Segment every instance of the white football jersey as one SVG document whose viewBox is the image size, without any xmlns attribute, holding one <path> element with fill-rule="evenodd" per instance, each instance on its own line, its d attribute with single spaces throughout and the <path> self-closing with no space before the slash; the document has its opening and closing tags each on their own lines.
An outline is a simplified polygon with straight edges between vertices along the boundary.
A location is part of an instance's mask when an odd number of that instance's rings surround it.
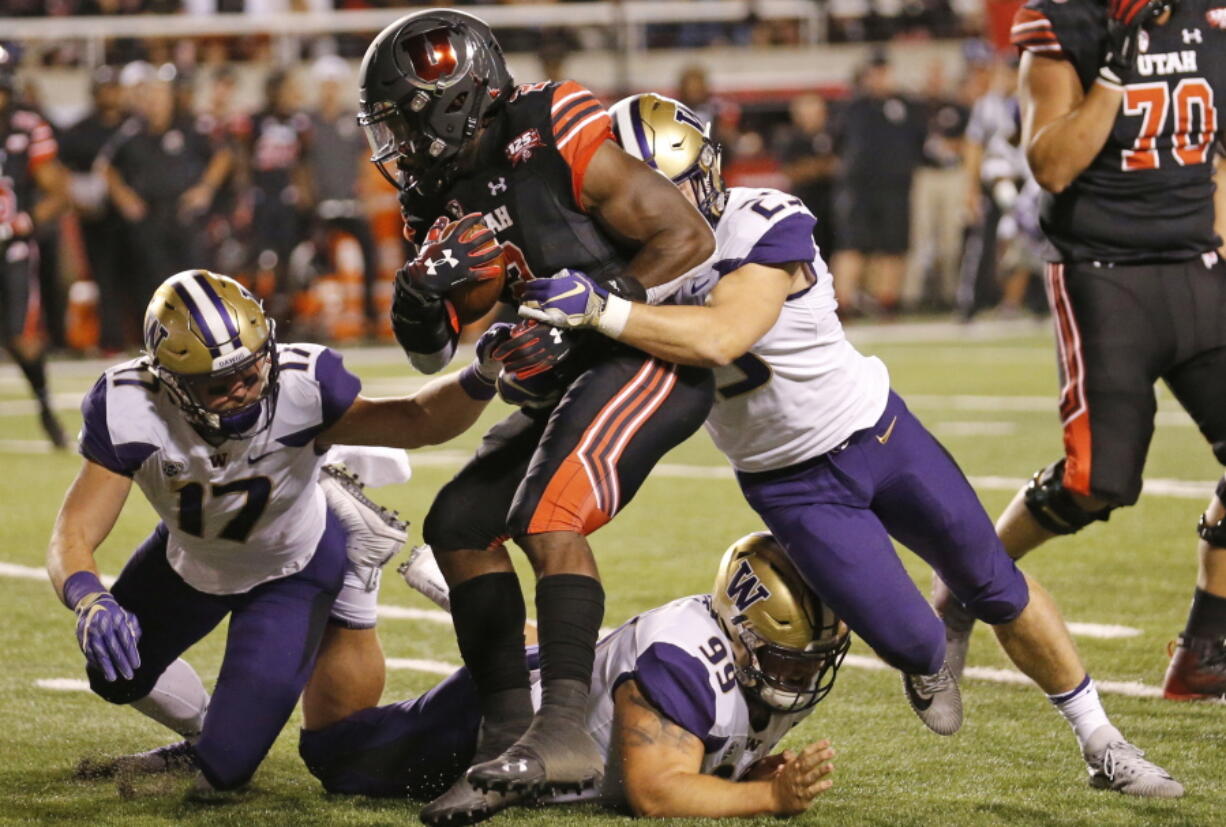
<svg viewBox="0 0 1226 827">
<path fill-rule="evenodd" d="M 837 316 L 832 277 L 813 240 L 814 217 L 799 199 L 774 189 L 730 188 L 724 213 L 716 226 L 716 256 L 689 274 L 671 298 L 675 304 L 703 305 L 721 277 L 747 264 L 778 265 L 804 261 L 812 286 L 789 295 L 774 326 L 733 364 L 715 371 L 717 398 L 705 425 L 717 446 L 739 471 L 758 472 L 786 467 L 828 452 L 846 441 L 854 432 L 873 425 L 884 411 L 890 387 L 887 367 L 876 357 L 864 357 L 848 342 Z"/>
<path fill-rule="evenodd" d="M 83 402 L 84 424 L 79 438 L 81 453 L 88 459 L 135 480 L 169 531 L 167 558 L 173 569 L 192 587 L 211 594 L 240 594 L 263 582 L 292 574 L 307 566 L 324 531 L 326 509 L 324 496 L 316 481 L 325 457 L 316 450 L 314 437 L 332 424 L 349 408 L 360 389 L 360 381 L 345 369 L 337 352 L 314 344 L 279 345 L 279 390 L 271 426 L 247 440 L 227 440 L 217 447 L 208 443 L 193 428 L 142 358 L 107 369 Z"/>
<path fill-rule="evenodd" d="M 709 594 L 680 598 L 658 608 L 639 614 L 601 640 L 597 647 L 587 717 L 588 729 L 606 756 L 606 772 L 601 789 L 578 795 L 558 796 L 554 801 L 598 798 L 609 804 L 625 802 L 620 759 L 614 754 L 612 740 L 615 690 L 627 680 L 634 679 L 646 699 L 669 719 L 701 739 L 706 749 L 700 772 L 738 781 L 758 759 L 768 756 L 784 735 L 812 711 L 771 714 L 760 731 L 751 724 L 748 703 L 735 678 L 731 643 L 711 612 Z M 539 673 L 532 671 L 534 705 L 539 705 Z"/>
</svg>

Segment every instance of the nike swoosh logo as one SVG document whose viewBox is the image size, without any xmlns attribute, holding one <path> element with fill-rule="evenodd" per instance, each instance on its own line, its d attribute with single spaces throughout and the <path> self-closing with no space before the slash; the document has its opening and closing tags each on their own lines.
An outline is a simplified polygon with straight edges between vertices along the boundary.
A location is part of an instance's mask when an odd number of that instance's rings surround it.
<svg viewBox="0 0 1226 827">
<path fill-rule="evenodd" d="M 548 303 L 560 301 L 573 295 L 577 295 L 585 292 L 586 288 L 584 285 L 575 285 L 573 288 L 563 293 L 549 298 Z"/>
<path fill-rule="evenodd" d="M 248 457 L 248 464 L 254 464 L 276 452 L 274 449 L 273 451 L 269 451 L 254 457 Z"/>
<path fill-rule="evenodd" d="M 881 445 L 885 445 L 891 437 L 897 421 L 897 416 L 894 416 L 884 434 L 874 436 Z"/>
</svg>

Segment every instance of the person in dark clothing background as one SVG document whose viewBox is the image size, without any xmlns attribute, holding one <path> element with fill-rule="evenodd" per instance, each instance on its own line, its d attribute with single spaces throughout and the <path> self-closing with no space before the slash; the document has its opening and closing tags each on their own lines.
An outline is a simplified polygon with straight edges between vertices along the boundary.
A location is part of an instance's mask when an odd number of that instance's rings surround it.
<svg viewBox="0 0 1226 827">
<path fill-rule="evenodd" d="M 122 125 L 102 152 L 109 193 L 128 230 L 133 267 L 124 291 L 127 302 L 142 309 L 165 274 L 189 269 L 200 261 L 199 224 L 230 169 L 232 158 L 227 149 L 215 150 L 208 137 L 198 131 L 192 118 L 175 115 L 174 68 L 165 64 L 154 76 L 137 81 L 141 86 L 133 99 L 138 111 Z"/>
<path fill-rule="evenodd" d="M 800 198 L 806 206 L 818 219 L 814 229 L 814 238 L 824 259 L 834 254 L 836 241 L 834 229 L 833 198 L 834 182 L 838 167 L 838 160 L 834 153 L 834 139 L 828 128 L 828 112 L 825 100 L 817 92 L 794 97 L 789 107 L 791 122 L 782 132 L 776 144 L 776 151 L 781 161 L 783 172 L 790 180 L 790 192 Z"/>
<path fill-rule="evenodd" d="M 922 109 L 897 92 L 887 56 L 877 52 L 863 71 L 858 92 L 845 108 L 835 130 L 837 154 L 843 159 L 836 197 L 837 233 L 841 249 L 832 262 L 838 304 L 843 315 L 859 312 L 860 288 L 870 267 L 876 277 L 872 297 L 883 312 L 891 313 L 897 308 L 909 244 L 910 194 L 914 172 L 921 161 L 926 130 Z"/>
<path fill-rule="evenodd" d="M 90 272 L 98 288 L 98 307 L 100 327 L 99 345 L 105 351 L 117 351 L 138 340 L 141 320 L 138 315 L 124 312 L 128 304 L 123 296 L 122 283 L 123 261 L 127 258 L 123 220 L 110 201 L 105 176 L 98 163 L 101 152 L 125 119 L 117 73 L 113 67 L 101 66 L 91 76 L 92 109 L 64 132 L 60 139 L 60 157 L 70 173 L 70 190 L 81 230 Z"/>
</svg>

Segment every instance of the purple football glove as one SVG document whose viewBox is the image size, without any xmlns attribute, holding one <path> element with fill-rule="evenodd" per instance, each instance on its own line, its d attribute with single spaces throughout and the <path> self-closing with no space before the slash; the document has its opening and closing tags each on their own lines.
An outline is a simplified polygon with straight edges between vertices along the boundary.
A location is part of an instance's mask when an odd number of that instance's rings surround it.
<svg viewBox="0 0 1226 827">
<path fill-rule="evenodd" d="M 610 298 L 609 291 L 578 270 L 564 269 L 545 279 L 535 279 L 525 282 L 520 297 L 519 316 L 557 327 L 573 329 L 579 328 L 599 327 Z"/>
<path fill-rule="evenodd" d="M 137 645 L 141 634 L 140 626 L 135 616 L 123 608 L 92 572 L 82 572 L 75 574 L 66 581 L 64 589 L 65 599 L 71 603 L 77 616 L 76 633 L 79 644 L 90 666 L 102 672 L 108 682 L 116 681 L 120 676 L 129 681 L 141 664 Z"/>
</svg>

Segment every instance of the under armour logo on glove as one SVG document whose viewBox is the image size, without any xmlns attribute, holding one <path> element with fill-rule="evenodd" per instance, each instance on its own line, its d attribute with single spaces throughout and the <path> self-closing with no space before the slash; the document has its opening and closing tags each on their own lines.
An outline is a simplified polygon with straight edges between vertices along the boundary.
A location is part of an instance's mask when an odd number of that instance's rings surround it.
<svg viewBox="0 0 1226 827">
<path fill-rule="evenodd" d="M 444 264 L 450 267 L 454 267 L 459 263 L 458 259 L 452 257 L 452 249 L 446 249 L 442 251 L 442 258 L 438 260 L 431 259 L 427 260 L 426 265 L 427 271 L 429 275 L 437 275 L 437 267 Z"/>
<path fill-rule="evenodd" d="M 432 298 L 443 296 L 458 285 L 498 277 L 502 270 L 496 259 L 501 255 L 501 248 L 495 240 L 493 233 L 483 222 L 480 213 L 472 213 L 455 222 L 441 216 L 436 220 L 425 237 L 418 255 L 397 273 L 397 290 Z"/>
</svg>

